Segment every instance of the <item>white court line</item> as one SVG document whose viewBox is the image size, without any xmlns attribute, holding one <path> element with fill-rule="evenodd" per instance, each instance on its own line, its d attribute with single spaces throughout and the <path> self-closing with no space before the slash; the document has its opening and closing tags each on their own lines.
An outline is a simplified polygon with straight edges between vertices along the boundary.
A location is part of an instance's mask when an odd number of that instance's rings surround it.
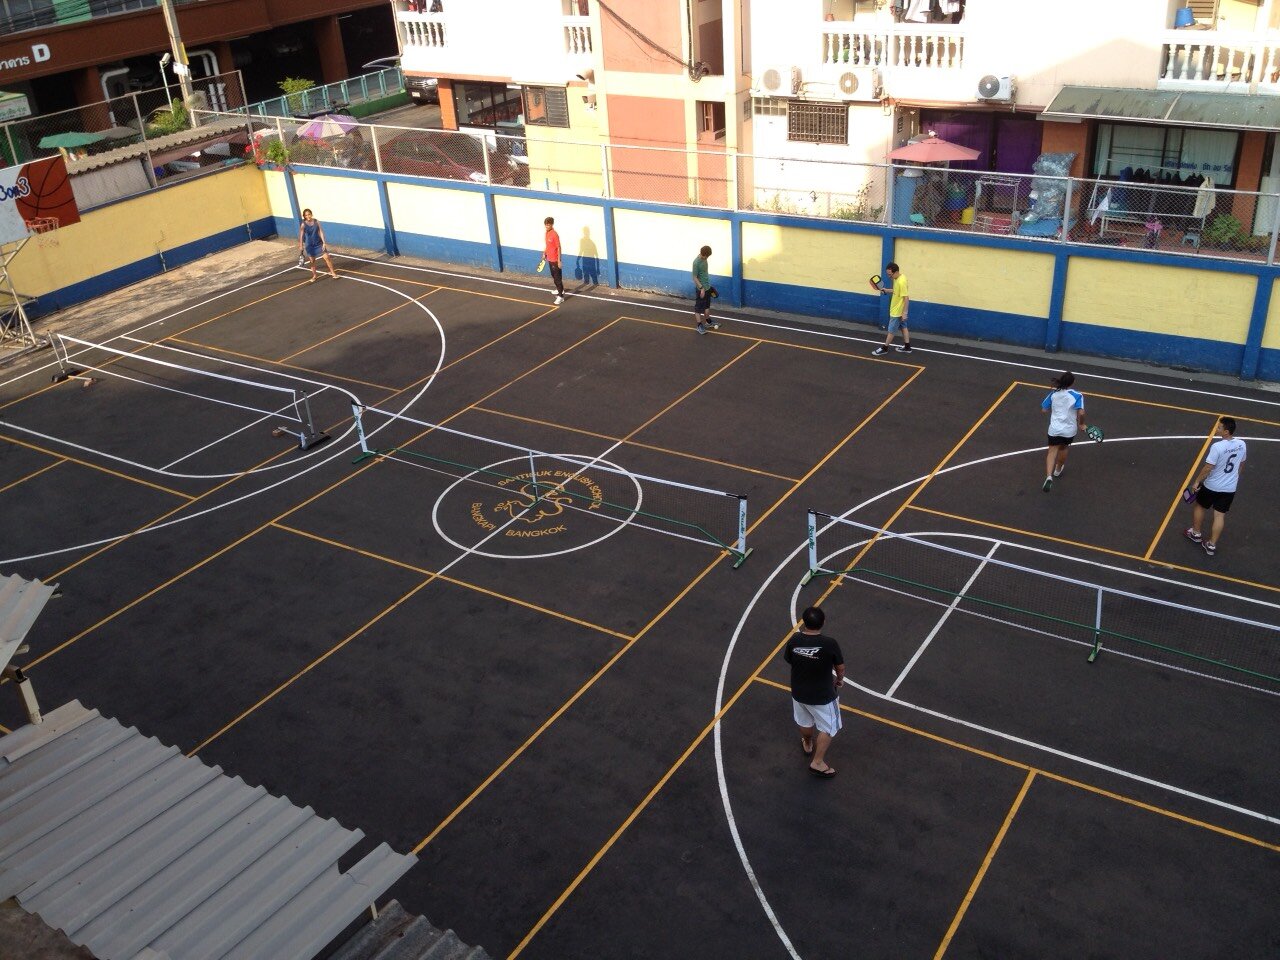
<svg viewBox="0 0 1280 960">
<path fill-rule="evenodd" d="M 869 695 L 947 722 L 973 729 L 1098 769 L 1104 769 L 1121 777 L 1154 785 L 1191 799 L 1197 800 L 1271 823 L 1280 823 L 1280 819 L 1165 784 L 1028 741 L 936 712 L 863 687 L 846 677 L 846 683 Z M 726 778 L 722 737 L 723 718 L 715 723 L 713 733 L 714 753 L 717 781 L 728 827 L 746 877 L 778 939 L 793 960 L 801 960 L 765 893 L 747 854 L 737 826 Z M 727 675 L 734 652 L 748 620 L 762 596 L 787 567 L 808 550 L 807 537 L 790 552 L 762 582 L 744 609 L 725 650 L 718 679 L 712 717 L 720 716 L 724 706 L 724 691 Z M 924 475 L 879 493 L 849 509 L 840 518 L 846 518 L 888 496 L 917 486 L 930 476 Z M 947 467 L 931 475 L 936 476 L 1008 457 L 1042 452 L 1044 448 L 1038 446 L 990 456 Z M 797 584 L 791 598 L 791 624 L 798 622 L 798 601 L 801 585 Z M 1207 589 L 1150 574 L 1137 575 L 1179 586 Z M 1127 573 L 1134 572 L 1081 558 L 1079 562 Z M 1120 438 L 1120 439 L 1163 440 L 1167 437 Z M 821 531 L 825 532 L 839 522 L 833 518 Z M 1203 436 L 1173 438 L 1203 441 Z M 944 533 L 945 536 L 977 536 L 972 534 Z M 1017 546 L 1021 544 L 1001 541 L 1002 545 Z"/>
<path fill-rule="evenodd" d="M 999 542 L 994 542 L 983 561 L 979 564 L 965 584 L 954 598 L 888 690 L 886 695 L 892 697 L 912 669 L 961 602 L 969 589 L 977 579 L 999 547 Z"/>
<path fill-rule="evenodd" d="M 197 393 L 122 374 L 115 369 L 107 370 L 92 366 L 84 368 L 101 374 L 103 378 L 117 379 L 135 383 L 151 389 L 155 389 L 210 403 L 261 415 L 265 417 L 276 416 L 280 414 L 243 404 Z"/>
<path fill-rule="evenodd" d="M 212 355 L 177 346 L 163 341 L 153 341 L 122 334 L 120 338 L 145 346 L 157 348 L 200 359 L 215 360 L 223 365 L 267 373 L 279 378 L 325 389 L 332 387 L 331 383 L 304 377 L 283 369 L 269 369 L 235 360 L 223 354 Z"/>
<path fill-rule="evenodd" d="M 161 470 L 167 472 L 180 463 L 212 448 L 242 433 L 266 423 L 270 419 L 283 416 L 282 412 L 278 411 L 272 414 L 266 414 L 256 420 L 244 425 L 237 429 L 200 447 L 165 465 Z M 284 410 L 293 405 L 296 409 L 296 404 L 288 404 L 280 409 Z M 301 417 L 295 417 L 296 421 L 301 422 Z"/>
<path fill-rule="evenodd" d="M 1280 407 L 1280 401 L 1242 396 L 1131 378 L 1091 373 L 1083 374 L 1090 379 L 1187 393 L 1242 403 L 1253 403 Z M 497 279 L 382 260 L 377 260 L 345 254 L 334 254 L 348 260 L 503 286 L 507 286 L 551 294 L 544 287 L 530 283 Z M 794 333 L 869 345 L 878 345 L 883 337 L 870 338 L 782 323 L 735 317 L 718 310 L 716 316 L 731 322 Z M 1024 361 L 974 355 L 956 350 L 916 346 L 914 352 L 935 354 L 969 361 L 1016 367 L 1050 373 L 1060 373 L 1063 368 Z M 566 302 L 574 298 L 685 315 L 689 314 L 689 309 L 592 294 L 570 292 L 566 296 Z M 1085 357 L 1082 362 L 1101 367 L 1106 367 L 1108 358 L 1100 357 L 1095 360 Z"/>
</svg>

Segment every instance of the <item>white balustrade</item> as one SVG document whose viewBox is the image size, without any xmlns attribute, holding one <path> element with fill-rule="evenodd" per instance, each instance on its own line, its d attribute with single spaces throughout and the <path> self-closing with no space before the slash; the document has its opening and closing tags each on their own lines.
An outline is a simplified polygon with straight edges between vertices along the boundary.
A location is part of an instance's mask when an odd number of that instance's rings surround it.
<svg viewBox="0 0 1280 960">
<path fill-rule="evenodd" d="M 926 70 L 959 70 L 964 68 L 965 29 L 958 25 L 924 25 L 892 24 L 877 30 L 842 29 L 827 22 L 822 27 L 821 49 L 822 64 L 833 66 L 843 64 Z"/>
<path fill-rule="evenodd" d="M 405 11 L 397 11 L 396 18 L 400 26 L 400 30 L 404 46 L 408 47 L 441 49 L 447 46 L 445 18 L 443 14 L 420 13 Z"/>
<path fill-rule="evenodd" d="M 593 53 L 591 22 L 590 16 L 564 16 L 563 21 L 563 27 L 565 47 L 565 52 L 571 55 L 584 55 Z"/>
<path fill-rule="evenodd" d="M 1167 33 L 1163 42 L 1163 67 L 1158 86 L 1169 88 L 1232 91 L 1241 91 L 1245 87 L 1280 93 L 1280 34 L 1241 33 L 1232 31 L 1203 31 L 1175 30 Z"/>
</svg>

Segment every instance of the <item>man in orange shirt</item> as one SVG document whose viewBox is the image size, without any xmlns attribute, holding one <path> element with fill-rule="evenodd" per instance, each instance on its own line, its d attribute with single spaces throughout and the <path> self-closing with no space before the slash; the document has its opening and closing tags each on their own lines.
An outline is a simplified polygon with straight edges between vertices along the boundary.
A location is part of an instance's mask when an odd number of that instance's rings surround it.
<svg viewBox="0 0 1280 960">
<path fill-rule="evenodd" d="M 549 216 L 544 219 L 545 233 L 545 242 L 543 258 L 549 270 L 557 292 L 554 302 L 555 306 L 563 303 L 564 295 L 564 289 L 562 277 L 561 252 L 560 238 L 554 227 L 554 218 Z"/>
</svg>

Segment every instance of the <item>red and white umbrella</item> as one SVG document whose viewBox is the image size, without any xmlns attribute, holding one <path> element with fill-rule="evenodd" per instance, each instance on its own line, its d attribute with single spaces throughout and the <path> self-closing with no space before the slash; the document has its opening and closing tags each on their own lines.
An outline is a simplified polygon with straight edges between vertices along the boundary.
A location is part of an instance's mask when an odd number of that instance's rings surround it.
<svg viewBox="0 0 1280 960">
<path fill-rule="evenodd" d="M 935 136 L 931 136 L 916 142 L 907 144 L 888 153 L 889 159 L 906 161 L 914 163 L 927 163 L 975 160 L 979 155 L 980 151 L 969 148 L 943 140 Z"/>
<path fill-rule="evenodd" d="M 314 139 L 321 139 L 344 135 L 348 133 L 359 125 L 359 121 L 350 116 L 338 114 L 328 114 L 303 124 L 297 131 L 299 136 Z"/>
</svg>

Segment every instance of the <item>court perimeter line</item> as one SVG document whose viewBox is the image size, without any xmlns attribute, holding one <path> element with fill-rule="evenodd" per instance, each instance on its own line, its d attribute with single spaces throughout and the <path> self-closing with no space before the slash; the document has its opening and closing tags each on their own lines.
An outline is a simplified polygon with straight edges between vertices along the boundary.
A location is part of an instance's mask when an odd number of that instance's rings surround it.
<svg viewBox="0 0 1280 960">
<path fill-rule="evenodd" d="M 796 478 L 782 475 L 725 461 L 633 440 L 622 440 L 625 444 L 669 455 L 775 479 L 790 483 L 795 482 Z M 617 441 L 616 437 L 559 423 L 529 417 L 487 407 L 476 407 L 476 411 L 528 423 L 604 440 Z"/>
<path fill-rule="evenodd" d="M 1143 555 L 1143 559 L 1150 561 L 1174 513 L 1182 501 L 1181 491 L 1172 497 L 1172 502 L 1147 550 Z M 1214 437 L 1218 421 L 1216 418 L 1199 452 L 1198 458 L 1194 459 L 1183 481 L 1182 490 L 1188 489 L 1199 467 L 1205 460 L 1208 449 Z"/>
<path fill-rule="evenodd" d="M 893 695 L 964 598 L 968 590 L 977 579 L 1000 545 L 998 541 L 993 543 L 986 556 L 948 606 L 887 691 L 887 695 L 892 697 Z"/>
<path fill-rule="evenodd" d="M 438 287 L 417 297 L 409 298 L 382 312 L 342 330 L 320 341 L 310 344 L 274 362 L 282 364 L 294 358 L 349 334 L 378 320 L 406 307 L 411 303 L 420 305 L 425 298 L 438 291 Z"/>
<path fill-rule="evenodd" d="M 790 634 L 789 631 L 725 704 L 721 704 L 725 674 L 722 669 L 717 695 L 716 710 L 710 722 L 703 728 L 627 817 L 558 896 L 510 954 L 507 960 L 514 960 L 576 890 L 631 825 L 647 807 L 709 734 L 718 730 L 721 719 L 749 687 L 751 683 L 775 657 Z M 910 376 L 874 410 L 807 472 L 805 476 L 767 510 L 753 525 L 753 530 L 820 469 L 859 432 L 923 372 L 924 367 L 916 367 Z M 789 940 L 775 919 L 774 928 L 790 950 Z M 945 463 L 945 459 L 920 483 L 920 490 Z M 998 404 L 998 399 L 968 433 L 973 432 Z M 952 457 L 968 438 L 968 434 L 948 452 L 947 458 Z M 828 595 L 836 586 L 834 577 L 822 596 Z M 757 885 L 756 890 L 768 910 L 762 892 Z M 895 519 L 905 508 L 905 504 L 894 515 Z M 1007 395 L 1012 385 L 1001 396 Z"/>
<path fill-rule="evenodd" d="M 431 284 L 427 282 L 404 277 L 390 276 L 369 271 L 347 270 L 348 275 L 355 274 L 423 286 L 434 286 L 438 289 L 489 298 L 542 307 L 546 306 L 544 302 L 513 297 L 439 284 Z M 337 254 L 337 256 L 364 262 L 379 263 L 387 263 L 384 261 L 371 261 L 360 258 L 342 254 Z M 443 275 L 463 277 L 467 279 L 478 279 L 459 274 L 445 274 Z"/>
<path fill-rule="evenodd" d="M 1035 770 L 1030 770 L 1021 787 L 978 870 L 933 959 L 941 960 L 987 872 L 1036 775 Z"/>
<path fill-rule="evenodd" d="M 1122 403 L 1151 407 L 1214 417 L 1216 421 L 1222 414 L 1199 408 L 1194 408 L 1154 401 L 1091 392 L 1085 395 L 1091 398 L 1104 399 Z M 1280 422 L 1266 420 L 1240 415 L 1238 420 L 1269 426 L 1280 427 Z M 1019 381 L 1021 385 L 1035 388 L 1043 392 L 1043 385 Z"/>
<path fill-rule="evenodd" d="M 1151 563 L 1168 568 L 1196 574 L 1245 586 L 1253 587 L 1271 592 L 1280 592 L 1280 587 L 1234 577 L 1199 568 L 1193 568 L 1162 560 L 1145 558 L 1140 555 L 1111 549 L 996 523 L 949 513 L 931 508 L 912 505 L 913 510 L 942 517 L 977 526 L 998 529 L 1002 531 L 1080 548 L 1132 560 Z"/>
<path fill-rule="evenodd" d="M 721 312 L 720 317 L 733 323 L 760 327 L 821 338 L 840 340 L 877 346 L 883 337 L 865 337 L 806 327 L 732 316 Z M 1280 408 L 1280 401 L 1246 397 L 1136 379 L 1089 373 L 1091 379 L 1231 400 L 1240 403 L 1253 403 Z M 528 283 L 477 276 L 414 265 L 339 254 L 346 259 L 404 270 L 539 291 L 545 288 Z M 987 357 L 934 347 L 915 346 L 915 351 L 969 361 L 1014 367 L 1056 374 L 1061 372 L 1061 367 L 993 357 Z M 571 291 L 565 300 L 579 299 L 603 302 L 615 306 L 627 306 L 669 313 L 688 314 L 688 307 L 673 307 L 662 304 L 635 301 Z M 1102 357 L 1096 363 L 1104 367 L 1109 358 Z"/>
<path fill-rule="evenodd" d="M 169 342 L 251 361 L 264 367 L 273 365 L 321 377 L 325 377 L 394 394 L 405 392 L 417 383 L 402 388 L 398 388 L 382 384 L 378 384 L 294 364 L 289 364 L 258 356 L 198 341 L 189 340 L 179 335 L 174 335 L 157 344 Z"/>
<path fill-rule="evenodd" d="M 434 576 L 448 583 L 559 619 L 626 641 L 633 639 L 630 635 L 548 608 L 449 576 L 441 572 L 418 566 L 281 523 L 272 523 L 275 528 L 346 551 L 426 576 Z"/>
</svg>

